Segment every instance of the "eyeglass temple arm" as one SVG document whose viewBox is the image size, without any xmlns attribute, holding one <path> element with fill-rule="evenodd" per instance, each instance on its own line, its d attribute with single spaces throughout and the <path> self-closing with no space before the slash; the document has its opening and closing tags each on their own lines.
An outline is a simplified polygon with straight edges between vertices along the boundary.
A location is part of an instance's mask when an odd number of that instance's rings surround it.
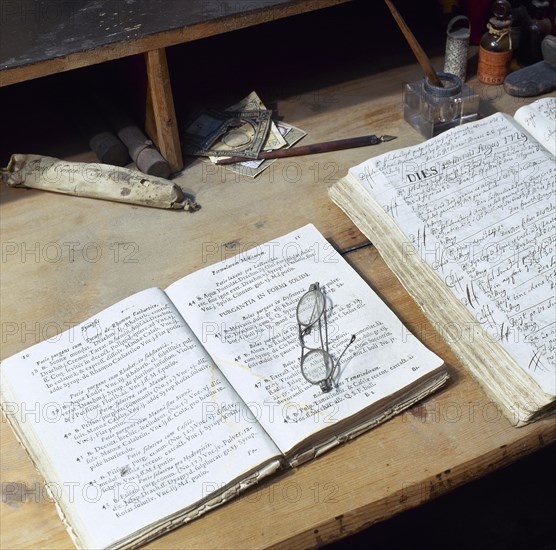
<svg viewBox="0 0 556 550">
<path fill-rule="evenodd" d="M 342 357 L 345 353 L 349 347 L 356 339 L 356 335 L 354 334 L 336 361 L 332 370 L 329 376 L 325 379 L 320 382 L 321 390 L 325 393 L 329 392 L 332 388 L 331 381 Z"/>
<path fill-rule="evenodd" d="M 353 334 L 350 340 L 336 361 L 334 367 L 333 371 L 334 373 L 342 357 L 345 353 L 351 344 L 355 341 L 357 335 Z"/>
</svg>

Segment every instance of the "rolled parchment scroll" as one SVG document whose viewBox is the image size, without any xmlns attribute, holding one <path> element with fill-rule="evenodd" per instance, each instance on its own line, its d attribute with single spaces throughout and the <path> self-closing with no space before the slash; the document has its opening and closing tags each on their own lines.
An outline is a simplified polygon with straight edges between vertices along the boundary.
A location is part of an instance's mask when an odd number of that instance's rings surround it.
<svg viewBox="0 0 556 550">
<path fill-rule="evenodd" d="M 182 209 L 195 212 L 199 207 L 192 199 L 187 198 L 181 189 L 172 182 L 162 178 L 147 175 L 131 169 L 102 164 L 71 162 L 44 156 L 20 154 L 12 154 L 7 168 L 0 168 L 0 175 L 8 186 L 38 189 L 83 197 L 94 198 L 167 209 Z"/>
</svg>

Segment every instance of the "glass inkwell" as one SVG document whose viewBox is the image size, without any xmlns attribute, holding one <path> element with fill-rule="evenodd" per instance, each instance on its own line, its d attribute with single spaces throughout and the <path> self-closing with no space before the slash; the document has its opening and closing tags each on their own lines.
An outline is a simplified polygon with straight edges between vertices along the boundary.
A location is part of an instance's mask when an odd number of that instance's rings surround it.
<svg viewBox="0 0 556 550">
<path fill-rule="evenodd" d="M 472 121 L 477 120 L 479 107 L 479 95 L 471 88 L 463 83 L 459 77 L 450 73 L 440 72 L 438 76 L 443 86 L 433 85 L 427 75 L 421 80 L 405 84 L 403 96 L 404 106 L 404 119 L 426 138 L 431 138 L 453 127 Z"/>
<path fill-rule="evenodd" d="M 403 90 L 404 114 L 405 120 L 425 137 L 430 138 L 439 134 L 451 128 L 478 119 L 479 97 L 471 88 L 464 84 L 460 77 L 449 72 L 437 73 L 420 45 L 400 14 L 390 0 L 384 0 L 414 53 L 426 76 L 422 80 L 406 83 Z"/>
</svg>

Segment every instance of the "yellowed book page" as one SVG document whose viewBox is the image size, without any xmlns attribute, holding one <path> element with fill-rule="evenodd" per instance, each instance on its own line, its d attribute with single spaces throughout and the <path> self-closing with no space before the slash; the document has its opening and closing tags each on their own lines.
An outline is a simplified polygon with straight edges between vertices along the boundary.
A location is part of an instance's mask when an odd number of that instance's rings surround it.
<svg viewBox="0 0 556 550">
<path fill-rule="evenodd" d="M 232 258 L 207 267 L 171 285 L 166 291 L 209 353 L 249 407 L 254 417 L 265 429 L 284 453 L 306 438 L 347 418 L 423 378 L 442 365 L 443 361 L 414 338 L 394 314 L 311 224 L 274 241 L 261 244 Z M 296 312 L 298 303 L 311 284 L 318 282 L 325 295 L 329 350 L 336 362 L 353 334 L 357 338 L 343 355 L 333 376 L 331 391 L 324 393 L 319 386 L 308 382 L 302 374 L 300 366 L 301 348 Z M 322 340 L 318 330 L 314 330 L 303 339 L 308 348 L 319 348 Z"/>
<path fill-rule="evenodd" d="M 382 155 L 351 169 L 348 176 L 359 182 L 396 223 L 408 237 L 401 254 L 419 256 L 438 274 L 477 322 L 436 327 L 449 341 L 463 341 L 485 345 L 498 341 L 528 375 L 534 379 L 546 394 L 553 396 L 556 392 L 555 252 L 556 236 L 556 206 L 555 195 L 556 165 L 552 156 L 507 115 L 497 114 L 486 119 L 451 130 L 422 144 Z"/>
<path fill-rule="evenodd" d="M 150 524 L 211 497 L 231 481 L 249 472 L 278 454 L 278 450 L 258 424 L 245 419 L 236 393 L 213 363 L 163 292 L 158 289 L 151 289 L 129 297 L 50 341 L 46 341 L 4 361 L 1 367 L 4 410 L 10 421 L 16 423 L 24 441 L 33 441 L 31 453 L 71 526 L 79 546 L 103 548 Z M 236 409 L 224 408 L 227 403 L 236 403 Z"/>
<path fill-rule="evenodd" d="M 514 115 L 514 119 L 520 123 L 523 127 L 549 151 L 556 156 L 556 97 L 541 98 L 529 105 L 526 105 L 518 109 Z"/>
</svg>

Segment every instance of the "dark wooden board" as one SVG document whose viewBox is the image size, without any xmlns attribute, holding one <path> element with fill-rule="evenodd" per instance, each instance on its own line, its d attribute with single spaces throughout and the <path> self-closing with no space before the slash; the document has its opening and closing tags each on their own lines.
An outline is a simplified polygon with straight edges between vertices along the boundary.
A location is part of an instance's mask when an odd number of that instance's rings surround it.
<svg viewBox="0 0 556 550">
<path fill-rule="evenodd" d="M 210 0 L 6 0 L 0 3 L 1 8 L 0 27 L 0 70 L 21 66 L 88 50 L 123 41 L 140 39 L 153 34 L 245 13 L 292 3 L 292 0 L 238 0 L 231 2 Z"/>
<path fill-rule="evenodd" d="M 239 0 L 233 1 L 199 0 L 1 0 L 0 8 L 0 87 L 44 76 L 150 51 L 267 22 L 348 2 L 352 0 Z M 247 59 L 249 52 L 242 52 Z"/>
<path fill-rule="evenodd" d="M 208 24 L 206 35 L 232 30 L 236 27 L 229 21 L 238 21 L 237 28 L 349 1 L 343 0 L 239 0 L 231 1 L 208 0 L 1 0 L 0 5 L 0 71 L 15 69 L 127 42 L 142 42 L 152 36 L 164 33 L 169 34 L 169 43 L 163 46 L 202 37 L 204 33 L 193 33 L 190 39 L 183 31 L 201 25 Z M 223 22 L 215 32 L 213 23 Z M 180 32 L 181 39 L 176 39 L 175 32 Z M 142 47 L 142 51 L 155 48 Z"/>
</svg>

